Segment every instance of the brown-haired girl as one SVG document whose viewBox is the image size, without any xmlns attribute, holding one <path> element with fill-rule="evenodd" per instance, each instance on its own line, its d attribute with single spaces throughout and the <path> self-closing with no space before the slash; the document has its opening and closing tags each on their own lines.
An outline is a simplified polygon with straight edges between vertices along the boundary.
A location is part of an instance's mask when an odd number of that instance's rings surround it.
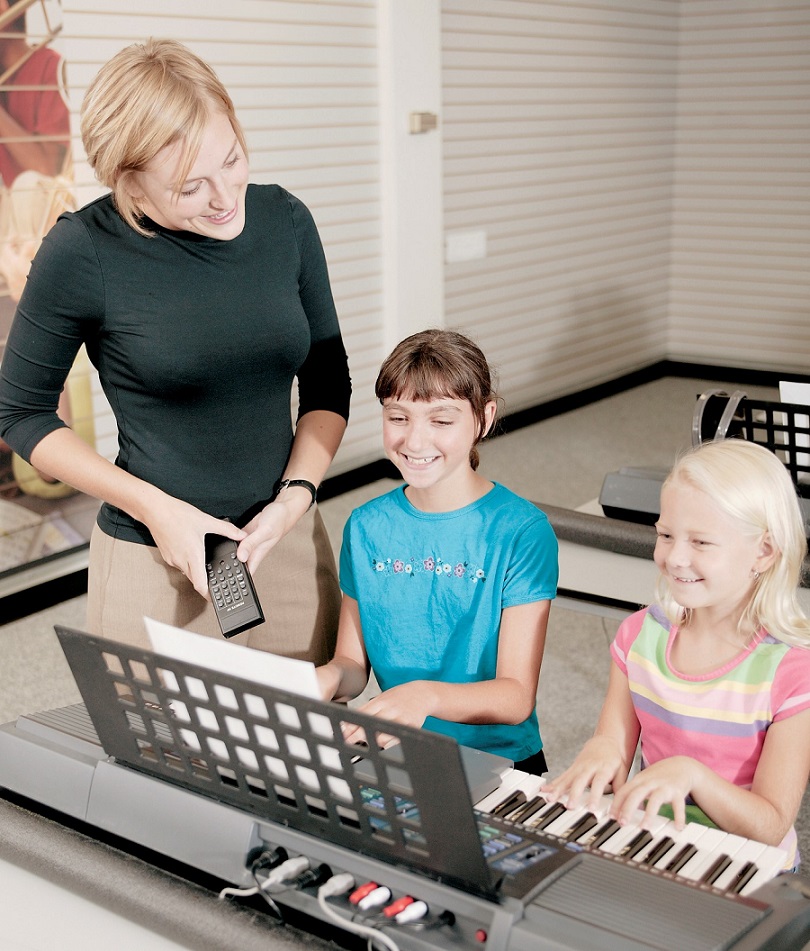
<svg viewBox="0 0 810 951">
<path fill-rule="evenodd" d="M 383 407 L 383 440 L 386 453 L 407 484 L 353 511 L 345 527 L 340 567 L 343 601 L 335 659 L 317 671 L 325 699 L 349 700 L 364 691 L 372 668 L 382 692 L 362 707 L 365 712 L 454 737 L 461 744 L 506 756 L 525 772 L 543 773 L 546 767 L 535 710 L 537 689 L 551 599 L 555 596 L 558 572 L 556 539 L 546 517 L 536 506 L 478 473 L 477 445 L 494 425 L 497 405 L 486 357 L 471 340 L 453 331 L 427 330 L 401 342 L 382 365 L 375 391 Z"/>
</svg>

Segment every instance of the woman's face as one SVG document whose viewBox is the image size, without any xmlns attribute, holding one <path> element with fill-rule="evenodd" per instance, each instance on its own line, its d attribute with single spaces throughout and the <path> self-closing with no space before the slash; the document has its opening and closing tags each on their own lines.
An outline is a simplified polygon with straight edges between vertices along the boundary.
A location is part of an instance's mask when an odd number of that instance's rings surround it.
<svg viewBox="0 0 810 951">
<path fill-rule="evenodd" d="M 141 210 L 158 225 L 171 230 L 186 231 L 222 240 L 230 240 L 242 233 L 245 221 L 245 196 L 249 172 L 247 160 L 228 118 L 224 113 L 214 112 L 206 127 L 199 152 L 189 173 L 182 182 L 178 181 L 182 156 L 181 144 L 177 143 L 162 149 L 144 170 L 134 174 L 131 191 Z"/>
</svg>

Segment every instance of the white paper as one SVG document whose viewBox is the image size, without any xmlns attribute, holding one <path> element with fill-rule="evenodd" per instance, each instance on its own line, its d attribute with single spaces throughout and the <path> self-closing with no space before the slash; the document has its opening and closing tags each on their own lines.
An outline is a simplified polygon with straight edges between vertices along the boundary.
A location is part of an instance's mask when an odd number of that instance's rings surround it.
<svg viewBox="0 0 810 951">
<path fill-rule="evenodd" d="M 229 674 L 263 685 L 269 686 L 316 699 L 321 699 L 314 663 L 285 657 L 187 631 L 150 618 L 144 617 L 146 630 L 155 652 L 162 654 L 209 669 Z"/>
<path fill-rule="evenodd" d="M 792 381 L 781 381 L 779 385 L 781 402 L 805 405 L 810 406 L 810 384 Z M 806 466 L 810 465 L 810 455 L 806 453 L 796 453 L 796 465 Z M 803 434 L 796 434 L 796 446 L 810 446 L 810 437 Z M 796 424 L 804 427 L 808 426 L 809 417 L 796 415 L 795 420 Z M 803 482 L 810 481 L 810 476 L 806 473 L 799 473 L 799 480 Z"/>
</svg>

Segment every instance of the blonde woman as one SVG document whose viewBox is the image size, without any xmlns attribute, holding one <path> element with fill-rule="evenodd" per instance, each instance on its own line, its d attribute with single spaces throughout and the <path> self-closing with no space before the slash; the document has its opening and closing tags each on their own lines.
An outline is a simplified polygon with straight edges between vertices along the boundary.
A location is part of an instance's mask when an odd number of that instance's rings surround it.
<svg viewBox="0 0 810 951">
<path fill-rule="evenodd" d="M 268 622 L 235 638 L 248 646 L 322 662 L 332 655 L 340 597 L 332 551 L 315 504 L 316 491 L 340 443 L 348 416 L 351 383 L 319 234 L 305 205 L 278 185 L 250 186 L 247 147 L 230 97 L 210 67 L 180 43 L 165 39 L 126 47 L 103 67 L 88 89 L 82 108 L 82 139 L 89 162 L 109 194 L 58 220 L 37 254 L 13 324 L 0 379 L 0 436 L 39 470 L 103 501 L 90 547 L 88 628 L 97 634 L 144 644 L 143 615 L 220 637 L 207 589 L 203 544 L 206 533 L 224 534 L 239 542 L 238 555 L 252 570 Z M 55 410 L 65 377 L 80 345 L 84 343 L 118 422 L 119 450 L 115 465 L 100 456 L 59 420 Z M 294 427 L 291 417 L 291 388 L 297 378 L 299 413 Z"/>
</svg>

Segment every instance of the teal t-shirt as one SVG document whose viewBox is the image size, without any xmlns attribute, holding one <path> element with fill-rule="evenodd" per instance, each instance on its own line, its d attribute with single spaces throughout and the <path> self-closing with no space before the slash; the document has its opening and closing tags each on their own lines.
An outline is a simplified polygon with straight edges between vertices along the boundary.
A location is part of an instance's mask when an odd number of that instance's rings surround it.
<svg viewBox="0 0 810 951">
<path fill-rule="evenodd" d="M 423 512 L 411 505 L 402 486 L 356 509 L 345 525 L 340 562 L 340 580 L 343 591 L 358 602 L 364 641 L 370 663 L 382 690 L 417 679 L 456 683 L 484 681 L 495 678 L 501 613 L 504 608 L 555 598 L 558 578 L 558 544 L 547 518 L 535 505 L 496 483 L 491 491 L 472 504 L 451 512 Z M 455 738 L 459 743 L 520 761 L 543 748 L 535 712 L 521 724 L 463 724 L 428 717 L 424 727 Z"/>
</svg>

